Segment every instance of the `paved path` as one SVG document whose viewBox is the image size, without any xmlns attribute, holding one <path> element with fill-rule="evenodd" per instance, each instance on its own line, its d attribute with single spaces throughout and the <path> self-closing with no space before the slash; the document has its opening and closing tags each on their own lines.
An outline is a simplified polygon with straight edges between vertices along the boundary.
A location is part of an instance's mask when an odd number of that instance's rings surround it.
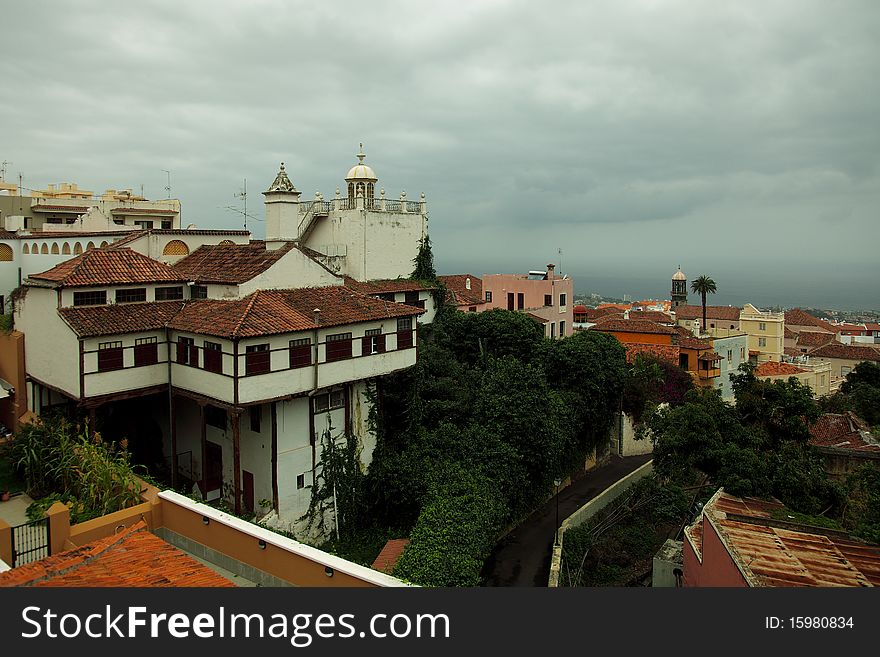
<svg viewBox="0 0 880 657">
<path fill-rule="evenodd" d="M 498 545 L 488 559 L 483 571 L 486 586 L 547 586 L 552 549 L 556 527 L 556 497 L 534 512 Z M 559 493 L 559 519 L 560 523 L 573 512 L 615 482 L 651 459 L 651 454 L 623 458 L 613 457 L 609 463 L 591 471 Z"/>
</svg>

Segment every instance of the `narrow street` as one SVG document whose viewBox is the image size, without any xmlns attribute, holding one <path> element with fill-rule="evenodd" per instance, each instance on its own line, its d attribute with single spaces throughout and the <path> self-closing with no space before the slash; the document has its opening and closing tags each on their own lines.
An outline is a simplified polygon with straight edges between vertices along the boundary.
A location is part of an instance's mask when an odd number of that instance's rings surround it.
<svg viewBox="0 0 880 657">
<path fill-rule="evenodd" d="M 485 564 L 483 572 L 486 586 L 547 586 L 553 542 L 556 528 L 557 501 L 555 497 L 534 512 L 496 547 Z M 569 515 L 616 481 L 650 460 L 651 454 L 621 458 L 613 457 L 609 463 L 589 472 L 559 494 L 559 519 L 560 523 Z"/>
</svg>

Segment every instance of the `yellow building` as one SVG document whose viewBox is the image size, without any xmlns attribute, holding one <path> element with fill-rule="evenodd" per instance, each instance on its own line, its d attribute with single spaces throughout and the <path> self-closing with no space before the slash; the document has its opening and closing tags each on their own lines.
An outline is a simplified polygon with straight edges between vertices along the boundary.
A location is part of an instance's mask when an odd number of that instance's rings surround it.
<svg viewBox="0 0 880 657">
<path fill-rule="evenodd" d="M 783 313 L 776 313 L 760 310 L 751 304 L 746 303 L 740 314 L 740 330 L 748 334 L 748 347 L 750 359 L 759 364 L 768 361 L 781 362 L 784 351 L 784 332 L 785 322 Z"/>
</svg>

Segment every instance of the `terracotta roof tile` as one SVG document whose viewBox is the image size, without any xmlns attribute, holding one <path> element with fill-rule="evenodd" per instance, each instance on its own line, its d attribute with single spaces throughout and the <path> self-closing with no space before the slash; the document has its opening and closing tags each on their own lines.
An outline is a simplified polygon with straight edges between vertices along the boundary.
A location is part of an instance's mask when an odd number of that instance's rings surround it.
<svg viewBox="0 0 880 657">
<path fill-rule="evenodd" d="M 343 278 L 347 287 L 363 294 L 372 295 L 387 293 L 407 292 L 429 290 L 435 289 L 433 286 L 427 286 L 421 282 L 408 279 L 387 279 L 364 281 L 358 281 L 348 276 Z"/>
<path fill-rule="evenodd" d="M 177 210 L 167 209 L 135 208 L 133 207 L 118 207 L 110 210 L 111 214 L 126 214 L 149 215 L 175 215 L 180 213 Z"/>
<path fill-rule="evenodd" d="M 374 561 L 371 567 L 376 570 L 390 574 L 393 570 L 405 547 L 410 543 L 410 539 L 407 538 L 403 539 L 389 539 Z"/>
<path fill-rule="evenodd" d="M 0 574 L 0 587 L 232 587 L 234 584 L 178 549 L 149 532 L 144 522 L 141 521 L 119 534 L 10 570 Z"/>
<path fill-rule="evenodd" d="M 460 306 L 467 305 L 478 305 L 486 303 L 483 293 L 482 279 L 478 277 L 468 274 L 459 274 L 457 275 L 448 275 L 438 276 L 438 279 L 447 287 L 447 298 L 450 302 Z M 470 279 L 471 289 L 466 288 L 467 279 Z"/>
<path fill-rule="evenodd" d="M 609 317 L 598 321 L 591 329 L 606 332 L 618 332 L 658 334 L 677 335 L 675 328 L 665 326 L 646 320 L 634 320 L 618 319 L 613 317 Z"/>
<path fill-rule="evenodd" d="M 691 336 L 682 336 L 678 338 L 678 344 L 681 348 L 697 350 L 713 350 L 714 348 L 712 341 Z"/>
<path fill-rule="evenodd" d="M 149 283 L 185 282 L 187 279 L 167 265 L 127 248 L 115 249 L 105 248 L 101 249 L 91 249 L 80 255 L 65 261 L 45 272 L 30 275 L 30 279 L 52 282 L 62 287 L 78 287 Z"/>
<path fill-rule="evenodd" d="M 57 205 L 44 204 L 38 203 L 30 208 L 34 211 L 59 212 L 74 212 L 80 214 L 87 212 L 91 206 L 79 206 Z"/>
<path fill-rule="evenodd" d="M 784 318 L 785 324 L 793 326 L 815 327 L 819 329 L 834 332 L 833 325 L 826 321 L 817 318 L 799 308 L 795 308 L 784 312 Z"/>
<path fill-rule="evenodd" d="M 253 241 L 248 244 L 214 245 L 203 245 L 173 265 L 173 269 L 187 280 L 203 283 L 240 284 L 252 279 L 268 269 L 296 246 L 291 241 L 274 250 L 267 250 L 264 241 Z"/>
<path fill-rule="evenodd" d="M 757 366 L 755 370 L 755 375 L 760 377 L 769 376 L 780 376 L 785 375 L 789 376 L 803 373 L 807 371 L 789 363 L 770 361 L 766 361 Z"/>
<path fill-rule="evenodd" d="M 791 329 L 786 325 L 784 328 L 784 339 L 796 339 L 799 334 Z"/>
<path fill-rule="evenodd" d="M 796 345 L 799 347 L 818 347 L 833 342 L 835 339 L 835 335 L 831 333 L 808 331 L 803 331 L 798 334 Z"/>
<path fill-rule="evenodd" d="M 726 306 L 713 306 L 707 305 L 707 320 L 710 319 L 735 322 L 740 320 L 740 309 L 736 307 Z M 675 310 L 676 320 L 689 320 L 698 319 L 702 320 L 702 305 L 680 305 Z"/>
<path fill-rule="evenodd" d="M 834 342 L 820 347 L 810 352 L 810 356 L 814 357 L 835 358 L 862 361 L 871 361 L 880 362 L 880 350 L 866 346 L 846 345 Z"/>
<path fill-rule="evenodd" d="M 626 350 L 626 358 L 628 363 L 633 363 L 638 355 L 647 355 L 652 356 L 679 366 L 680 347 L 673 345 L 641 344 L 640 343 L 623 343 Z"/>
<path fill-rule="evenodd" d="M 866 452 L 880 452 L 880 445 L 876 439 L 871 436 L 868 425 L 851 411 L 850 411 L 844 414 L 823 414 L 810 428 L 811 438 L 810 442 L 815 446 L 822 447 L 828 447 Z"/>
<path fill-rule="evenodd" d="M 58 313 L 79 337 L 92 337 L 151 331 L 163 329 L 185 304 L 181 301 L 165 301 L 160 302 L 121 304 L 99 306 L 67 307 L 59 309 Z"/>
<path fill-rule="evenodd" d="M 188 302 L 167 324 L 171 329 L 223 337 L 251 337 L 309 330 L 321 327 L 335 326 L 391 318 L 421 315 L 425 310 L 404 304 L 381 300 L 359 293 L 344 286 L 331 286 L 318 288 L 302 288 L 290 290 L 260 290 L 242 299 L 232 300 L 204 300 Z M 314 323 L 313 309 L 320 309 L 319 324 Z"/>
<path fill-rule="evenodd" d="M 634 320 L 646 320 L 661 323 L 672 323 L 673 321 L 672 317 L 667 313 L 659 311 L 636 311 L 634 310 L 629 312 L 629 319 Z"/>
<path fill-rule="evenodd" d="M 578 313 L 584 315 L 587 321 L 592 322 L 604 317 L 615 317 L 623 319 L 623 314 L 620 309 L 613 307 L 606 307 L 604 308 L 586 308 L 582 313 Z"/>
<path fill-rule="evenodd" d="M 580 304 L 573 306 L 573 313 L 578 314 L 585 314 L 588 310 L 586 306 L 581 304 Z"/>
</svg>

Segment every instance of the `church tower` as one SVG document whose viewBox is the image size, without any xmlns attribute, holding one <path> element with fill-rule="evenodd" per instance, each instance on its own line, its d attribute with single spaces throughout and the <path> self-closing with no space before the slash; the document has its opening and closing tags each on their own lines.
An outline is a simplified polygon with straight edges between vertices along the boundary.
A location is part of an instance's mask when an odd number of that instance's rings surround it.
<svg viewBox="0 0 880 657">
<path fill-rule="evenodd" d="M 687 305 L 687 280 L 679 265 L 678 271 L 672 276 L 672 286 L 671 293 L 672 309 L 675 310 L 678 306 Z"/>
</svg>

